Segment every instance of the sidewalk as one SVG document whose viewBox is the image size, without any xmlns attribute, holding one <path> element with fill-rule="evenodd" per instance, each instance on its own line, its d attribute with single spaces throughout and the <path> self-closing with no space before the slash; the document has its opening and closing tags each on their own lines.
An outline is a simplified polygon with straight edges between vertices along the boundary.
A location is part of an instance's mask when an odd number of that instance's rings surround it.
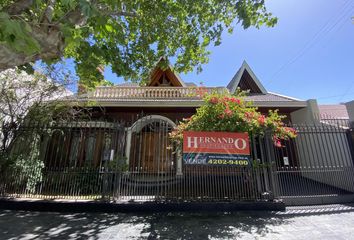
<svg viewBox="0 0 354 240">
<path fill-rule="evenodd" d="M 330 206 L 304 207 L 292 207 L 283 212 L 273 212 L 251 211 L 228 213 L 165 213 L 143 214 L 107 213 L 72 213 L 38 212 L 4 210 L 0 212 L 0 239 L 120 239 L 243 239 L 322 239 L 354 239 L 354 207 L 345 205 L 332 205 Z"/>
</svg>

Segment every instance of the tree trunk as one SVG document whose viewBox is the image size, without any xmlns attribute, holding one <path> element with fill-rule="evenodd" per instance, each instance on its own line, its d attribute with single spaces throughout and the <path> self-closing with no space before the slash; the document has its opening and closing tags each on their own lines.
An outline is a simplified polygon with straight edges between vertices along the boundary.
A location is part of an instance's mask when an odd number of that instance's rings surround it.
<svg viewBox="0 0 354 240">
<path fill-rule="evenodd" d="M 26 55 L 25 53 L 17 52 L 14 50 L 3 44 L 0 44 L 0 71 L 1 71 L 28 63 L 34 62 L 40 59 L 44 60 L 48 60 L 55 59 L 61 57 L 65 45 L 64 38 L 58 26 L 48 26 L 42 25 L 42 27 L 32 27 L 32 34 L 33 38 L 37 40 L 41 48 L 39 53 L 34 54 L 30 56 Z"/>
</svg>

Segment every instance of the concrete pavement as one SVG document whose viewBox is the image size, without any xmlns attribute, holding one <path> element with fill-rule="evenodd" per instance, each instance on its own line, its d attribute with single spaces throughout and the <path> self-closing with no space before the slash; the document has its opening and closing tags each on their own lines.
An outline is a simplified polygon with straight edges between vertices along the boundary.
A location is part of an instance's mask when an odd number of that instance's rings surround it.
<svg viewBox="0 0 354 240">
<path fill-rule="evenodd" d="M 318 239 L 354 239 L 354 207 L 344 205 L 331 205 L 333 206 L 288 208 L 286 212 L 254 212 L 250 211 L 229 213 L 167 213 L 145 214 L 105 213 L 71 213 L 37 212 L 4 210 L 0 211 L 0 239 L 132 239 L 309 239 L 313 240 Z"/>
</svg>

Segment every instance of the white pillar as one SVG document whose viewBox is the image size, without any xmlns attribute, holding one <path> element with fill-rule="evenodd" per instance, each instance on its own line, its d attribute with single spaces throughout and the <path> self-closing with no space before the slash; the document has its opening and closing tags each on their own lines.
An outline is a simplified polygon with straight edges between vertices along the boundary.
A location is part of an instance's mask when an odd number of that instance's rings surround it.
<svg viewBox="0 0 354 240">
<path fill-rule="evenodd" d="M 125 152 L 126 160 L 126 164 L 129 165 L 130 157 L 131 141 L 132 135 L 132 131 L 131 127 L 125 129 L 126 133 L 126 147 Z"/>
<path fill-rule="evenodd" d="M 182 170 L 182 152 L 180 148 L 176 151 L 176 175 L 179 176 L 183 175 Z"/>
</svg>

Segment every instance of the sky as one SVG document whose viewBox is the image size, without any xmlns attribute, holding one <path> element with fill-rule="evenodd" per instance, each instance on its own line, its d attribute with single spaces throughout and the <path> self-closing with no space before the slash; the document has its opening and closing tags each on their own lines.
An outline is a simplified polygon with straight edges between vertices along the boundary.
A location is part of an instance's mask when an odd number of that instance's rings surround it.
<svg viewBox="0 0 354 240">
<path fill-rule="evenodd" d="M 238 26 L 232 35 L 225 32 L 221 46 L 208 48 L 211 52 L 209 63 L 204 65 L 201 73 L 194 72 L 180 75 L 185 82 L 193 82 L 197 84 L 201 82 L 206 86 L 226 86 L 235 74 L 244 60 L 248 63 L 258 78 L 268 91 L 282 94 L 304 100 L 315 99 L 321 104 L 332 104 L 346 102 L 354 100 L 354 22 L 352 18 L 354 14 L 354 0 L 266 0 L 266 8 L 278 18 L 278 24 L 273 28 L 263 27 L 259 29 L 251 28 L 245 30 Z M 117 77 L 107 68 L 105 72 L 105 78 L 116 83 L 124 82 Z"/>
</svg>

